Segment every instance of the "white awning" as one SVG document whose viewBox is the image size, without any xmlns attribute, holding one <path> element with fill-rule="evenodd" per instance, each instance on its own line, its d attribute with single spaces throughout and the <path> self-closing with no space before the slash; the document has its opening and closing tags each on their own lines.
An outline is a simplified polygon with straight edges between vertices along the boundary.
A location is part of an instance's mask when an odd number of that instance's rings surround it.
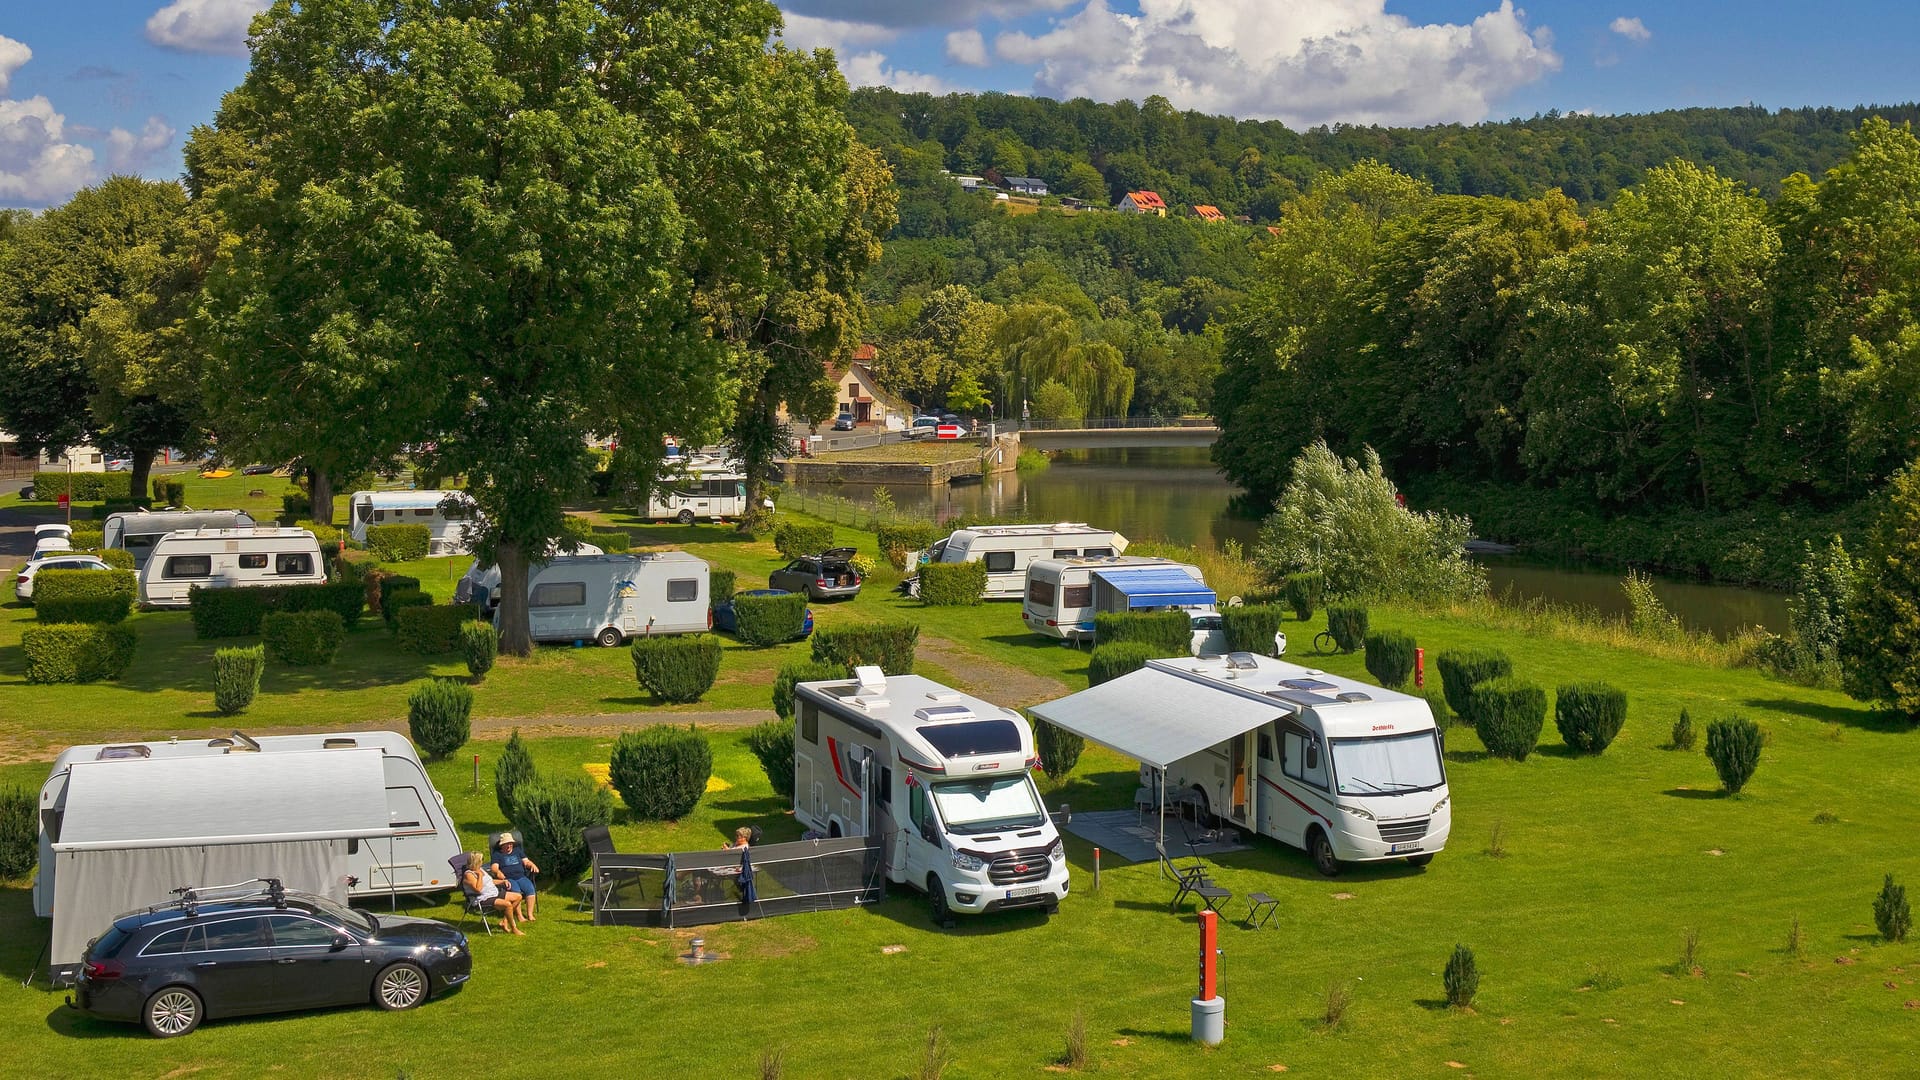
<svg viewBox="0 0 1920 1080">
<path fill-rule="evenodd" d="M 1108 749 L 1163 770 L 1174 761 L 1229 740 L 1291 711 L 1278 701 L 1270 705 L 1146 667 L 1096 687 L 1030 708 L 1034 715 Z"/>
<path fill-rule="evenodd" d="M 375 747 L 290 753 L 239 752 L 215 756 L 78 762 L 71 766 L 56 851 L 379 837 L 390 835 L 382 753 Z"/>
</svg>

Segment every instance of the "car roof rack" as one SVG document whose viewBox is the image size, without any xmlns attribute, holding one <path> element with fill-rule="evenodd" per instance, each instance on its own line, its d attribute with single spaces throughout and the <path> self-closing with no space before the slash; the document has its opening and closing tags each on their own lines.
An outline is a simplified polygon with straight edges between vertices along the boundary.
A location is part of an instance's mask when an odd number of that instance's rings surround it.
<svg viewBox="0 0 1920 1080">
<path fill-rule="evenodd" d="M 259 878 L 225 885 L 179 887 L 171 891 L 180 899 L 148 908 L 150 913 L 177 908 L 188 918 L 196 917 L 200 904 L 250 899 L 263 896 L 269 899 L 276 908 L 284 909 L 287 905 L 286 894 L 282 881 L 277 878 Z"/>
</svg>

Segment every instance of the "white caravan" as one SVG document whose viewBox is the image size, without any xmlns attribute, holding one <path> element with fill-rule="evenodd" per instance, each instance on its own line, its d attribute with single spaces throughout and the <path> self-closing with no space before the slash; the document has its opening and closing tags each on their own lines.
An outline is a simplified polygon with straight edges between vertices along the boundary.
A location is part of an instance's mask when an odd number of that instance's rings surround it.
<svg viewBox="0 0 1920 1080">
<path fill-rule="evenodd" d="M 369 525 L 423 524 L 429 527 L 429 557 L 468 554 L 464 524 L 479 513 L 469 495 L 457 490 L 356 491 L 349 499 L 350 536 L 357 543 L 365 545 Z"/>
<path fill-rule="evenodd" d="M 212 529 L 253 528 L 257 522 L 248 512 L 240 510 L 180 511 L 140 511 L 120 512 L 109 515 L 103 526 L 102 548 L 127 550 L 133 557 L 136 571 L 145 566 L 156 543 L 168 533 L 185 530 Z"/>
<path fill-rule="evenodd" d="M 501 575 L 497 564 L 482 566 L 476 561 L 469 566 L 456 585 L 453 603 L 470 604 L 481 606 L 483 615 L 490 618 L 499 601 L 498 592 Z M 582 542 L 567 556 L 587 556 L 604 554 L 604 550 L 596 545 Z M 543 561 L 550 561 L 561 554 L 550 544 Z M 537 565 L 529 570 L 538 570 Z"/>
<path fill-rule="evenodd" d="M 40 792 L 38 807 L 39 868 L 33 887 L 35 914 L 55 919 L 51 963 L 56 973 L 75 964 L 88 939 L 118 913 L 167 899 L 172 888 L 211 881 L 280 876 L 287 886 L 344 898 L 444 891 L 455 886 L 448 861 L 463 849 L 457 831 L 407 736 L 387 730 L 344 733 L 224 738 L 75 746 L 61 752 Z"/>
<path fill-rule="evenodd" d="M 325 584 L 326 574 L 317 540 L 309 530 L 280 527 L 201 529 L 168 533 L 156 543 L 138 576 L 140 604 L 147 607 L 189 607 L 191 589 Z"/>
<path fill-rule="evenodd" d="M 1029 629 L 1046 636 L 1075 641 L 1089 641 L 1093 639 L 1096 613 L 1183 609 L 1196 619 L 1195 653 L 1223 650 L 1203 648 L 1214 642 L 1210 631 L 1199 628 L 1202 619 L 1217 623 L 1216 596 L 1197 567 L 1163 558 L 1136 556 L 1118 556 L 1107 558 L 1036 559 L 1027 570 L 1022 616 Z"/>
<path fill-rule="evenodd" d="M 655 520 L 674 520 L 682 524 L 690 524 L 699 519 L 714 520 L 743 517 L 748 510 L 745 475 L 728 465 L 716 468 L 692 466 L 688 475 L 663 475 L 652 487 L 646 516 Z"/>
<path fill-rule="evenodd" d="M 670 551 L 632 555 L 561 556 L 530 572 L 528 609 L 531 638 L 536 641 L 595 642 L 608 648 L 622 644 L 628 637 L 699 632 L 711 629 L 708 563 L 686 552 Z"/>
<path fill-rule="evenodd" d="M 958 529 L 920 554 L 918 562 L 960 563 L 974 561 L 985 562 L 988 581 L 984 595 L 987 599 L 1017 599 L 1025 594 L 1025 571 L 1034 560 L 1043 558 L 1108 557 L 1123 554 L 1129 542 L 1120 534 L 1079 523 L 985 526 Z M 918 595 L 917 576 L 904 583 L 909 595 Z"/>
<path fill-rule="evenodd" d="M 851 681 L 804 682 L 795 686 L 795 811 L 798 822 L 828 836 L 870 836 L 878 839 L 889 879 L 927 892 L 936 921 L 946 923 L 951 913 L 977 913 L 1018 907 L 1041 907 L 1051 913 L 1070 889 L 1063 845 L 1029 772 L 1037 763 L 1032 730 L 1021 715 L 915 675 L 884 676 L 878 667 L 859 667 Z"/>
<path fill-rule="evenodd" d="M 1450 801 L 1440 735 L 1425 700 L 1348 678 L 1238 651 L 1225 657 L 1153 659 L 1142 669 L 1079 693 L 1032 708 L 1035 716 L 1141 761 L 1142 801 L 1191 805 L 1200 815 L 1283 841 L 1309 852 L 1320 872 L 1332 876 L 1342 863 L 1402 859 L 1421 867 L 1444 847 L 1450 830 Z"/>
</svg>

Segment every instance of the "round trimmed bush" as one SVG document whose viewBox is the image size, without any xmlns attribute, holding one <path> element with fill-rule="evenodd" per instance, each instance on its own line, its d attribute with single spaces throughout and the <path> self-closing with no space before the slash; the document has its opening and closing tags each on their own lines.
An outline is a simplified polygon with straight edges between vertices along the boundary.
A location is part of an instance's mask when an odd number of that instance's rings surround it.
<svg viewBox="0 0 1920 1080">
<path fill-rule="evenodd" d="M 539 863 L 550 881 L 578 876 L 592 864 L 583 833 L 589 827 L 610 825 L 615 807 L 612 793 L 585 775 L 560 779 L 534 777 L 523 783 L 514 791 L 512 823 L 528 851 L 539 853 Z"/>
<path fill-rule="evenodd" d="M 721 658 L 720 641 L 710 633 L 692 635 L 643 637 L 636 639 L 630 648 L 638 684 L 662 701 L 676 703 L 697 702 L 716 681 Z"/>
<path fill-rule="evenodd" d="M 1161 656 L 1163 652 L 1150 644 L 1136 641 L 1120 641 L 1096 646 L 1090 653 L 1088 668 L 1090 686 L 1097 686 L 1130 673 L 1144 667 L 1148 660 Z"/>
<path fill-rule="evenodd" d="M 1327 609 L 1328 630 L 1340 652 L 1350 654 L 1362 648 L 1368 634 L 1368 612 L 1366 608 L 1355 606 L 1332 606 Z"/>
<path fill-rule="evenodd" d="M 408 700 L 409 727 L 412 740 L 429 758 L 443 758 L 452 754 L 467 742 L 471 735 L 470 714 L 473 697 L 472 689 L 463 683 L 447 679 L 432 679 L 418 685 L 410 694 Z"/>
<path fill-rule="evenodd" d="M 1523 760 L 1534 750 L 1545 721 L 1546 701 L 1544 690 L 1534 684 L 1512 677 L 1487 680 L 1475 687 L 1471 697 L 1469 718 L 1490 754 L 1518 761 Z"/>
<path fill-rule="evenodd" d="M 1383 687 L 1397 688 L 1405 684 L 1413 670 L 1417 645 L 1413 636 L 1397 631 L 1383 631 L 1366 636 L 1364 662 L 1367 669 Z"/>
<path fill-rule="evenodd" d="M 1565 744 L 1576 753 L 1601 753 L 1609 746 L 1623 726 L 1627 709 L 1626 693 L 1604 682 L 1593 681 L 1560 685 L 1556 691 L 1555 722 Z"/>
<path fill-rule="evenodd" d="M 694 809 L 705 792 L 712 769 L 712 752 L 706 737 L 691 727 L 659 725 L 623 733 L 615 742 L 609 764 L 610 782 L 634 816 L 642 820 L 680 820 Z"/>
<path fill-rule="evenodd" d="M 835 662 L 814 660 L 791 662 L 782 666 L 776 675 L 772 693 L 772 704 L 778 716 L 789 719 L 794 716 L 794 685 L 804 682 L 835 681 L 846 680 L 851 674 L 845 665 Z"/>
<path fill-rule="evenodd" d="M 748 730 L 745 736 L 745 744 L 758 760 L 774 792 L 784 800 L 790 801 L 794 794 L 795 771 L 794 754 L 794 721 L 790 718 L 766 721 Z"/>
<path fill-rule="evenodd" d="M 512 732 L 501 757 L 495 767 L 495 787 L 496 801 L 505 820 L 514 821 L 513 807 L 515 795 L 519 788 L 537 778 L 537 769 L 516 728 Z"/>
<path fill-rule="evenodd" d="M 495 664 L 498 651 L 498 633 L 490 624 L 475 621 L 462 623 L 460 630 L 460 645 L 470 676 L 477 682 L 483 679 Z"/>
<path fill-rule="evenodd" d="M 1472 723 L 1468 703 L 1474 687 L 1479 683 L 1513 674 L 1511 662 L 1505 654 L 1493 649 L 1461 649 L 1442 652 L 1435 659 L 1435 667 L 1440 676 L 1446 701 L 1453 713 Z"/>
<path fill-rule="evenodd" d="M 256 695 L 265 665 L 264 645 L 217 649 L 212 659 L 215 707 L 223 715 L 234 715 L 246 709 Z"/>
<path fill-rule="evenodd" d="M 1711 722 L 1707 727 L 1706 753 L 1712 762 L 1724 789 L 1730 794 L 1738 794 L 1756 771 L 1763 741 L 1761 730 L 1754 722 L 1736 716 Z"/>
</svg>

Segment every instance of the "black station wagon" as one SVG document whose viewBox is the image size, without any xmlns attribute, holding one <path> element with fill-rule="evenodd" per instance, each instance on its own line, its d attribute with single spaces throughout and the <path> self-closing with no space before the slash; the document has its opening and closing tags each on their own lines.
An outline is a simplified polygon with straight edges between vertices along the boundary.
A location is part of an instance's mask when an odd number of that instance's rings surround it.
<svg viewBox="0 0 1920 1080">
<path fill-rule="evenodd" d="M 205 1019 L 366 1003 L 390 1010 L 408 1009 L 467 980 L 471 970 L 471 953 L 464 933 L 442 921 L 362 912 L 317 895 L 281 890 L 276 883 L 248 898 L 202 898 L 189 891 L 182 900 L 123 915 L 86 950 L 69 1005 L 107 1021 L 141 1022 L 152 1035 L 165 1038 L 188 1034 Z"/>
</svg>

